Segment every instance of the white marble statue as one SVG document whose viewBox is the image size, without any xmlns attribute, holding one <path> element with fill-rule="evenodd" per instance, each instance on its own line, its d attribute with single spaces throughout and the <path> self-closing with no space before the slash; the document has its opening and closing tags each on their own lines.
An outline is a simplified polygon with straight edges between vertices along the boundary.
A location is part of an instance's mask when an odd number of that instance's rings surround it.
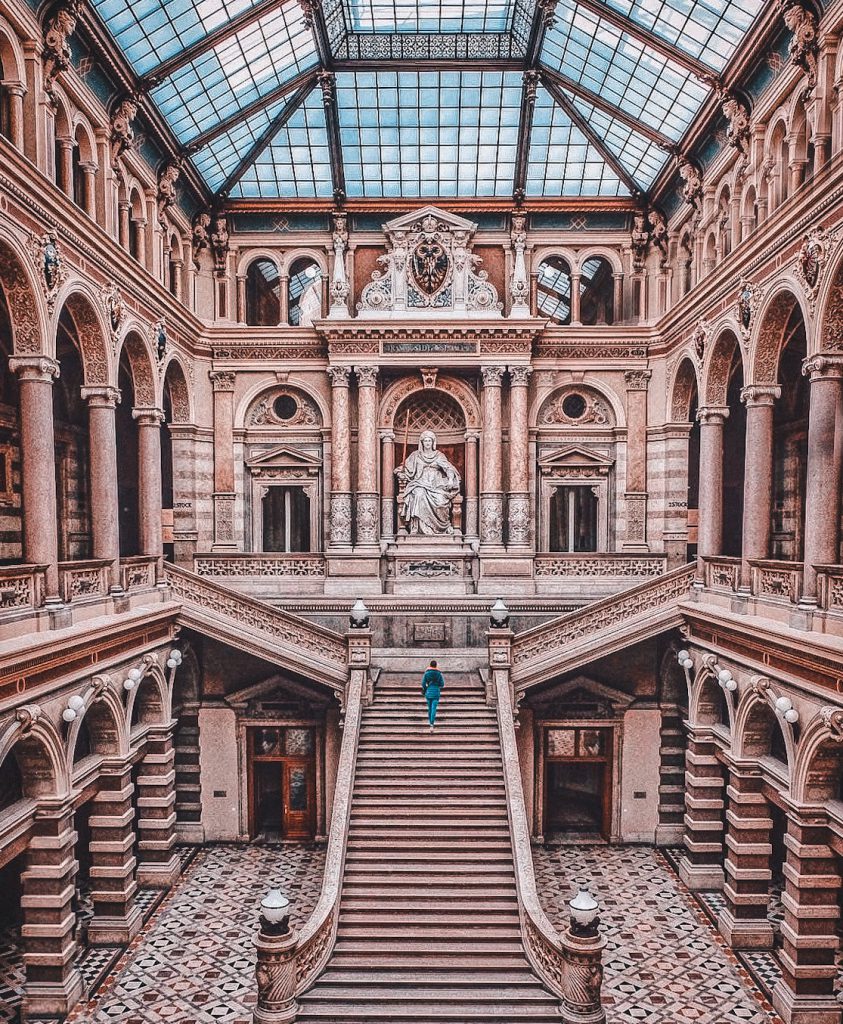
<svg viewBox="0 0 843 1024">
<path fill-rule="evenodd" d="M 403 487 L 403 500 L 400 510 L 400 515 L 411 535 L 452 535 L 454 531 L 452 520 L 452 504 L 460 488 L 460 476 L 457 470 L 442 453 L 438 452 L 436 437 L 434 431 L 426 430 L 420 434 L 417 451 L 409 455 L 403 465 L 396 472 Z"/>
<path fill-rule="evenodd" d="M 299 307 L 300 315 L 299 326 L 312 326 L 314 321 L 322 317 L 322 285 L 321 276 L 317 274 L 304 290 L 299 299 Z"/>
</svg>

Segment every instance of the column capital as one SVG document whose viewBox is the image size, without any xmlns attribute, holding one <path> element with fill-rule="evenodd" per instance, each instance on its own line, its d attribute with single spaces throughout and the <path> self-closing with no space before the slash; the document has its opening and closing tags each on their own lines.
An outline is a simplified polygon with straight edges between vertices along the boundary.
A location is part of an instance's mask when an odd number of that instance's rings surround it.
<svg viewBox="0 0 843 1024">
<path fill-rule="evenodd" d="M 729 416 L 730 412 L 729 406 L 703 406 L 698 409 L 697 414 L 697 420 L 702 424 L 707 424 L 722 425 Z"/>
<path fill-rule="evenodd" d="M 347 366 L 336 365 L 334 366 L 329 366 L 326 370 L 331 382 L 332 388 L 348 387 L 351 368 Z"/>
<path fill-rule="evenodd" d="M 464 438 L 466 442 L 475 443 L 479 442 L 480 436 L 480 430 L 469 430 L 465 432 Z"/>
<path fill-rule="evenodd" d="M 214 392 L 234 392 L 236 374 L 231 371 L 209 371 L 209 377 L 212 383 Z"/>
<path fill-rule="evenodd" d="M 114 408 L 121 400 L 121 393 L 118 388 L 108 385 L 102 386 L 83 386 L 80 390 L 81 397 L 94 407 L 107 407 Z"/>
<path fill-rule="evenodd" d="M 623 372 L 626 385 L 627 391 L 646 391 L 652 376 L 652 371 L 648 369 L 636 369 Z"/>
<path fill-rule="evenodd" d="M 381 441 L 390 443 L 395 441 L 395 434 L 393 430 L 384 430 L 380 432 L 380 437 Z"/>
<path fill-rule="evenodd" d="M 512 366 L 508 367 L 510 378 L 510 383 L 511 387 L 524 386 L 528 386 L 530 376 L 533 371 L 531 366 L 522 365 L 524 366 Z"/>
<path fill-rule="evenodd" d="M 18 375 L 21 380 L 51 382 L 60 375 L 60 367 L 57 361 L 49 357 L 41 355 L 27 355 L 25 356 L 13 356 L 9 358 L 8 363 L 10 370 Z"/>
<path fill-rule="evenodd" d="M 843 378 L 843 353 L 820 352 L 804 360 L 802 366 L 802 373 L 812 382 L 818 379 Z"/>
<path fill-rule="evenodd" d="M 354 371 L 357 377 L 359 387 L 374 387 L 376 386 L 379 367 L 375 365 L 363 365 L 354 367 Z"/>
<path fill-rule="evenodd" d="M 770 385 L 762 385 L 756 384 L 743 387 L 740 393 L 740 399 L 747 407 L 756 406 L 772 406 L 781 394 L 781 386 L 772 384 Z"/>
<path fill-rule="evenodd" d="M 164 420 L 165 416 L 163 409 L 155 407 L 137 407 L 132 410 L 132 418 L 142 425 L 158 426 Z"/>
<path fill-rule="evenodd" d="M 501 387 L 503 375 L 506 369 L 502 366 L 485 366 L 481 368 L 481 375 L 484 388 L 497 387 Z"/>
</svg>

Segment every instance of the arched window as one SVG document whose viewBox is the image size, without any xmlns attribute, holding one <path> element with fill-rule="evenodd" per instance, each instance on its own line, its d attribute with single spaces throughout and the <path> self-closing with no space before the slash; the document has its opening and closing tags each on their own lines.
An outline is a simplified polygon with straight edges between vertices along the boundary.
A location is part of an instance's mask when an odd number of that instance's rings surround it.
<svg viewBox="0 0 843 1024">
<path fill-rule="evenodd" d="M 537 276 L 537 309 L 539 314 L 547 317 L 557 323 L 565 325 L 571 323 L 571 273 L 569 264 L 560 256 L 553 255 L 547 257 L 539 264 Z"/>
<path fill-rule="evenodd" d="M 86 195 L 85 172 L 82 166 L 81 150 L 78 137 L 72 149 L 71 154 L 73 197 L 74 203 L 82 209 L 86 209 Z"/>
<path fill-rule="evenodd" d="M 6 81 L 6 70 L 3 63 L 2 54 L 0 54 L 0 134 L 8 140 L 13 142 L 11 127 L 11 96 Z"/>
<path fill-rule="evenodd" d="M 265 258 L 258 258 L 249 265 L 246 278 L 246 324 L 252 326 L 278 326 L 281 317 L 280 294 L 280 278 L 277 266 L 272 260 Z"/>
<path fill-rule="evenodd" d="M 301 300 L 307 290 L 316 290 L 320 301 L 320 313 L 321 311 L 321 282 L 320 269 L 316 261 L 309 257 L 303 257 L 294 261 L 290 269 L 288 288 L 288 321 L 290 325 L 297 326 L 301 323 L 302 311 Z M 304 304 L 309 307 L 309 302 Z"/>
<path fill-rule="evenodd" d="M 614 324 L 614 284 L 611 264 L 605 258 L 595 257 L 587 260 L 581 268 L 580 295 L 581 322 L 585 325 Z"/>
</svg>

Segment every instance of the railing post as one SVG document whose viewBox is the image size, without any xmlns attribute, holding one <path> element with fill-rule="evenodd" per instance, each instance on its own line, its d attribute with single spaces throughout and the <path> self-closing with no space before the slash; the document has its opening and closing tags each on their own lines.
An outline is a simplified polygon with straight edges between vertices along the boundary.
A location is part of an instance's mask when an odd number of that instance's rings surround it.
<svg viewBox="0 0 843 1024">
<path fill-rule="evenodd" d="M 602 955 L 607 939 L 599 932 L 599 918 L 587 925 L 578 925 L 572 914 L 568 927 L 560 937 L 561 952 L 564 964 L 562 979 L 563 994 L 560 1001 L 561 1016 L 564 1024 L 605 1024 L 606 1015 L 601 1002 L 601 994 L 603 975 Z"/>
<path fill-rule="evenodd" d="M 372 634 L 370 627 L 363 628 L 353 628 L 346 633 L 347 651 L 347 660 L 349 671 L 349 678 L 345 685 L 347 690 L 353 671 L 360 671 L 364 673 L 364 677 L 362 688 L 362 706 L 367 706 L 373 701 L 373 689 L 370 670 Z M 343 705 L 347 702 L 344 698 Z"/>
<path fill-rule="evenodd" d="M 487 632 L 489 667 L 489 672 L 486 682 L 486 703 L 493 706 L 496 702 L 496 690 L 494 673 L 501 672 L 506 673 L 506 679 L 514 709 L 516 706 L 514 693 L 510 676 L 511 662 L 511 650 L 514 633 L 510 627 L 502 628 L 491 627 Z"/>
<path fill-rule="evenodd" d="M 257 955 L 256 974 L 258 993 L 258 1002 L 253 1014 L 253 1024 L 293 1024 L 299 1011 L 295 997 L 296 981 L 296 956 L 298 941 L 298 933 L 289 929 L 289 915 L 282 915 L 279 921 L 269 921 L 266 914 L 272 912 L 272 897 L 281 895 L 271 892 L 263 902 L 259 931 L 254 941 Z M 287 901 L 281 896 L 280 901 Z"/>
</svg>

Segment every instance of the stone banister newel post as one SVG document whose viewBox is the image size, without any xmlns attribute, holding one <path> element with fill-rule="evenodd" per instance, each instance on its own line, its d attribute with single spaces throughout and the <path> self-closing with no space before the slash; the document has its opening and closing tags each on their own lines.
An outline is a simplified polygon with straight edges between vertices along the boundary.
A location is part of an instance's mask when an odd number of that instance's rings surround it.
<svg viewBox="0 0 843 1024">
<path fill-rule="evenodd" d="M 280 905 L 285 899 L 276 891 L 269 894 L 262 903 L 259 931 L 254 941 L 257 955 L 256 974 L 258 993 L 257 1005 L 253 1013 L 253 1024 L 293 1024 L 299 1011 L 295 997 L 296 979 L 296 950 L 299 934 L 289 929 L 289 916 Z M 270 906 L 273 902 L 279 904 L 278 908 Z"/>
<path fill-rule="evenodd" d="M 700 407 L 697 416 L 700 426 L 698 553 L 700 558 L 722 554 L 723 512 L 722 484 L 723 480 L 723 442 L 725 421 L 729 414 L 729 407 Z M 702 562 L 700 562 L 698 574 L 699 580 L 704 578 Z"/>
<path fill-rule="evenodd" d="M 741 390 L 741 400 L 746 404 L 746 441 L 742 554 L 740 590 L 749 592 L 751 571 L 749 560 L 769 558 L 771 534 L 771 520 L 773 480 L 773 453 L 774 403 L 780 397 L 781 389 L 779 385 L 749 385 Z"/>
<path fill-rule="evenodd" d="M 370 670 L 371 660 L 372 630 L 367 626 L 351 628 L 346 634 L 348 667 L 349 671 L 349 684 L 353 672 L 363 673 L 365 677 L 362 681 L 361 692 L 363 706 L 370 704 L 373 698 L 373 687 Z M 345 706 L 345 701 L 343 701 L 343 715 Z"/>
<path fill-rule="evenodd" d="M 528 387 L 532 368 L 525 366 L 509 367 L 510 381 L 509 481 L 508 510 L 508 546 L 527 547 L 530 538 L 529 452 Z"/>
<path fill-rule="evenodd" d="M 156 575 L 160 577 L 162 569 L 161 562 L 163 555 L 163 537 L 161 512 L 162 500 L 161 456 L 161 424 L 165 418 L 163 410 L 156 408 L 135 408 L 131 414 L 137 423 L 139 468 L 138 480 L 139 486 L 139 518 L 140 548 L 142 555 L 153 556 L 157 559 Z"/>
<path fill-rule="evenodd" d="M 636 369 L 625 372 L 627 399 L 626 501 L 626 539 L 623 545 L 624 549 L 644 551 L 649 550 L 646 539 L 647 499 L 647 416 L 648 386 L 653 372 L 647 369 Z"/>
<path fill-rule="evenodd" d="M 564 965 L 562 979 L 563 994 L 560 1003 L 561 1017 L 565 1024 L 604 1024 L 607 1018 L 601 1002 L 601 994 L 603 975 L 602 957 L 607 939 L 600 934 L 596 905 L 593 920 L 587 923 L 578 920 L 579 914 L 572 908 L 576 901 L 585 894 L 581 893 L 571 902 L 572 911 L 568 926 L 561 936 L 561 951 Z"/>
<path fill-rule="evenodd" d="M 803 372 L 810 380 L 810 393 L 806 487 L 803 591 L 801 603 L 812 606 L 817 603 L 817 565 L 834 564 L 838 561 L 841 472 L 841 447 L 843 419 L 843 355 L 820 354 L 804 361 Z"/>
<path fill-rule="evenodd" d="M 486 545 L 502 546 L 503 534 L 502 455 L 501 446 L 501 391 L 504 366 L 487 366 L 482 368 L 483 394 L 483 405 L 482 412 L 483 422 L 481 455 L 482 461 L 481 472 L 480 538 Z"/>
<path fill-rule="evenodd" d="M 235 550 L 234 525 L 235 485 L 234 475 L 233 429 L 235 374 L 229 371 L 214 371 L 209 374 L 213 388 L 214 452 L 214 533 L 213 550 Z"/>
<path fill-rule="evenodd" d="M 91 500 L 92 548 L 94 558 L 110 560 L 111 591 L 115 593 L 123 592 L 120 577 L 119 505 L 117 448 L 115 410 L 120 398 L 120 391 L 113 386 L 82 387 L 81 396 L 88 402 L 89 430 L 89 455 Z"/>
<path fill-rule="evenodd" d="M 58 572 L 57 494 L 56 487 L 52 381 L 59 376 L 59 363 L 45 356 L 24 357 L 12 357 L 9 361 L 10 370 L 18 376 L 21 442 L 23 522 L 23 556 L 27 563 L 47 566 L 46 599 L 48 603 L 60 604 Z"/>
<path fill-rule="evenodd" d="M 369 546 L 378 544 L 378 521 L 379 517 L 377 424 L 378 408 L 377 379 L 378 366 L 355 366 L 358 385 L 358 482 L 356 508 L 356 542 L 358 546 Z"/>
<path fill-rule="evenodd" d="M 330 366 L 327 371 L 331 382 L 332 410 L 331 467 L 330 532 L 330 543 L 332 547 L 350 547 L 352 519 L 350 416 L 349 401 L 349 380 L 350 368 L 346 366 Z"/>
<path fill-rule="evenodd" d="M 514 708 L 515 702 L 511 679 L 509 678 L 511 666 L 511 650 L 514 633 L 510 626 L 498 627 L 493 626 L 487 630 L 487 637 L 489 664 L 489 675 L 486 682 L 486 696 L 487 704 L 493 705 L 496 701 L 496 688 L 493 676 L 494 672 L 506 672 Z"/>
</svg>

